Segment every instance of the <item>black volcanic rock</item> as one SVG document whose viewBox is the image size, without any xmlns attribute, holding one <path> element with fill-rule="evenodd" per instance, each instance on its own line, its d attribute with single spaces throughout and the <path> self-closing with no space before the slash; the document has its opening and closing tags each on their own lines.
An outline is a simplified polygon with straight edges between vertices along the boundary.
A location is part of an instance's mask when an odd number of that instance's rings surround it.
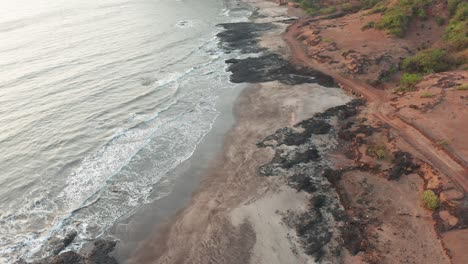
<svg viewBox="0 0 468 264">
<path fill-rule="evenodd" d="M 271 23 L 262 23 L 242 22 L 237 23 L 227 23 L 217 25 L 226 29 L 216 35 L 221 40 L 220 44 L 223 49 L 230 51 L 234 50 L 238 50 L 242 53 L 257 53 L 265 50 L 265 48 L 261 48 L 258 44 L 258 37 L 264 32 L 276 28 L 276 26 Z"/>
<path fill-rule="evenodd" d="M 388 175 L 388 179 L 391 180 L 395 180 L 399 179 L 402 175 L 406 175 L 411 173 L 420 167 L 419 166 L 413 162 L 413 158 L 411 154 L 407 152 L 399 151 L 398 151 L 394 153 L 394 165 L 390 171 Z"/>
<path fill-rule="evenodd" d="M 77 253 L 72 251 L 68 251 L 58 255 L 31 262 L 27 262 L 23 260 L 20 260 L 14 263 L 17 264 L 118 264 L 117 260 L 113 257 L 109 255 L 114 249 L 116 245 L 116 241 L 102 240 L 95 240 L 92 247 L 89 252 Z M 71 242 L 76 235 L 74 233 L 69 236 L 67 234 L 67 241 L 63 241 L 71 243 Z"/>
<path fill-rule="evenodd" d="M 56 255 L 63 251 L 74 239 L 77 235 L 78 234 L 74 229 L 72 232 L 68 233 L 62 241 L 57 245 L 53 251 L 53 254 Z"/>
<path fill-rule="evenodd" d="M 251 57 L 243 59 L 235 59 L 228 60 L 230 64 L 228 70 L 232 72 L 231 81 L 235 83 L 241 83 L 245 82 L 254 83 L 274 81 L 279 81 L 286 84 L 293 85 L 307 83 L 317 83 L 326 87 L 337 87 L 335 81 L 329 76 L 313 70 L 305 68 L 298 68 L 294 66 L 277 54 L 269 53 L 259 57 Z"/>
</svg>

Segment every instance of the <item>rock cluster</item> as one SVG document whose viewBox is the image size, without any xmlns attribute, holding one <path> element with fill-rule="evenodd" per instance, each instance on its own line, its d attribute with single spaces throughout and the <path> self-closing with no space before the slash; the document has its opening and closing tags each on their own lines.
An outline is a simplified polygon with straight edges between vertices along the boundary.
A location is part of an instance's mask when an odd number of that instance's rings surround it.
<svg viewBox="0 0 468 264">
<path fill-rule="evenodd" d="M 116 264 L 118 263 L 115 258 L 109 255 L 112 252 L 116 245 L 116 241 L 100 240 L 96 240 L 93 244 L 91 249 L 86 252 L 78 253 L 72 251 L 68 251 L 63 253 L 59 255 L 54 256 L 31 262 L 27 262 L 23 260 L 19 260 L 14 264 Z"/>
<path fill-rule="evenodd" d="M 259 174 L 266 176 L 277 176 L 286 177 L 289 186 L 299 191 L 304 191 L 311 194 L 309 210 L 301 214 L 290 212 L 284 216 L 284 221 L 295 229 L 304 247 L 306 253 L 315 257 L 317 261 L 338 261 L 342 252 L 343 247 L 349 248 L 350 252 L 356 253 L 362 249 L 362 232 L 358 223 L 353 223 L 340 203 L 340 199 L 334 186 L 341 177 L 342 173 L 329 167 L 326 160 L 321 158 L 332 149 L 316 143 L 319 137 L 328 137 L 324 140 L 338 140 L 336 127 L 331 124 L 333 119 L 344 120 L 359 113 L 359 109 L 365 102 L 357 98 L 347 104 L 331 108 L 297 124 L 292 128 L 288 127 L 280 129 L 257 144 L 260 147 L 271 147 L 276 153 L 271 161 L 259 168 Z"/>
</svg>

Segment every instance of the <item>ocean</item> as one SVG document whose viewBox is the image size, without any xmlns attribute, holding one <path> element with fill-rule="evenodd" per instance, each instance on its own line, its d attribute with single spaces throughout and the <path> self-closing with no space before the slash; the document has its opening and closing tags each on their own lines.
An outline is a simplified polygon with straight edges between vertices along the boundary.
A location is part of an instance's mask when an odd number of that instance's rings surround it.
<svg viewBox="0 0 468 264">
<path fill-rule="evenodd" d="M 20 257 L 29 260 L 48 256 L 57 239 L 76 229 L 78 235 L 68 249 L 79 249 L 85 241 L 107 236 L 115 223 L 129 218 L 141 207 L 171 193 L 171 171 L 192 155 L 202 139 L 211 129 L 219 113 L 217 102 L 224 91 L 239 88 L 239 84 L 230 84 L 224 61 L 236 55 L 222 52 L 215 36 L 221 29 L 216 24 L 247 20 L 252 10 L 232 0 L 55 0 L 20 0 L 14 1 L 0 0 L 0 263 L 12 263 Z"/>
</svg>

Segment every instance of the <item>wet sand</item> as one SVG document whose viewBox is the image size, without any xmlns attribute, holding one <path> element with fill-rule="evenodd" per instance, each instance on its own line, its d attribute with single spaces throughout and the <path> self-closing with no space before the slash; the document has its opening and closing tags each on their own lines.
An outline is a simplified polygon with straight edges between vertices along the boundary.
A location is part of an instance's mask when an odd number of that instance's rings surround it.
<svg viewBox="0 0 468 264">
<path fill-rule="evenodd" d="M 141 207 L 136 214 L 129 218 L 116 224 L 110 232 L 114 235 L 119 242 L 113 254 L 118 259 L 119 263 L 126 263 L 127 259 L 131 257 L 136 248 L 143 242 L 157 233 L 160 227 L 168 223 L 178 211 L 188 205 L 194 192 L 200 184 L 201 179 L 205 176 L 206 171 L 212 166 L 212 161 L 216 159 L 222 152 L 223 142 L 227 132 L 231 129 L 235 122 L 235 118 L 233 110 L 233 104 L 247 85 L 241 84 L 232 89 L 226 90 L 221 94 L 218 100 L 217 107 L 219 114 L 211 130 L 202 140 L 191 157 L 166 175 L 165 181 L 158 185 L 154 193 L 156 195 L 168 193 L 168 195 L 158 199 L 151 203 Z"/>
<path fill-rule="evenodd" d="M 218 159 L 203 180 L 199 189 L 192 198 L 189 206 L 178 214 L 166 227 L 156 232 L 156 236 L 143 243 L 129 263 L 306 263 L 313 263 L 312 258 L 298 250 L 290 250 L 300 247 L 293 231 L 282 223 L 280 212 L 290 210 L 300 212 L 306 209 L 308 202 L 308 194 L 299 192 L 285 185 L 284 178 L 264 177 L 258 175 L 257 170 L 259 166 L 268 162 L 274 154 L 269 150 L 256 147 L 256 143 L 282 126 L 289 126 L 297 122 L 297 118 L 309 116 L 333 106 L 346 102 L 350 99 L 338 88 L 326 88 L 313 84 L 289 86 L 275 82 L 271 82 L 252 86 L 243 91 L 236 104 L 237 123 L 227 135 L 222 156 Z"/>
</svg>

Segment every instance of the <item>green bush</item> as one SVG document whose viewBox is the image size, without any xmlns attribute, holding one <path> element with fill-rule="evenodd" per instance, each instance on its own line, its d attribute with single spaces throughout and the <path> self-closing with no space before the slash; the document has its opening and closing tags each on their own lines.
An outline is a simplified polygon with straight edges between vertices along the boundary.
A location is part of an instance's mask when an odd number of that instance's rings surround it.
<svg viewBox="0 0 468 264">
<path fill-rule="evenodd" d="M 451 15 L 455 14 L 458 4 L 462 2 L 462 0 L 449 0 L 447 1 L 448 7 L 448 9 Z"/>
<path fill-rule="evenodd" d="M 419 8 L 417 11 L 417 15 L 420 19 L 425 20 L 427 20 L 427 13 L 424 8 Z"/>
<path fill-rule="evenodd" d="M 417 83 L 418 83 L 422 80 L 422 76 L 420 74 L 416 74 L 404 73 L 401 79 L 400 80 L 400 91 L 410 91 L 414 90 L 415 87 Z"/>
<path fill-rule="evenodd" d="M 456 88 L 458 90 L 463 91 L 467 91 L 468 89 L 468 84 L 463 84 L 465 85 L 461 85 Z"/>
<path fill-rule="evenodd" d="M 375 26 L 375 22 L 373 21 L 371 21 L 367 23 L 361 27 L 361 31 L 364 31 L 368 29 L 376 27 Z"/>
<path fill-rule="evenodd" d="M 390 156 L 390 152 L 384 143 L 380 143 L 378 144 L 369 146 L 368 153 L 378 159 L 385 159 L 389 157 Z"/>
<path fill-rule="evenodd" d="M 427 50 L 424 50 L 411 57 L 406 58 L 403 62 L 403 69 L 408 72 L 415 73 L 430 74 L 430 73 L 446 71 L 453 67 L 455 63 L 454 59 L 444 50 L 440 49 L 431 49 Z"/>
<path fill-rule="evenodd" d="M 428 209 L 432 210 L 436 209 L 440 207 L 440 200 L 436 194 L 431 190 L 425 190 L 421 195 L 421 200 L 424 206 Z"/>
<path fill-rule="evenodd" d="M 341 8 L 344 12 L 349 13 L 356 11 L 358 11 L 361 7 L 357 5 L 354 5 L 350 3 L 343 3 L 341 6 Z"/>
<path fill-rule="evenodd" d="M 372 8 L 378 4 L 384 4 L 388 1 L 384 0 L 361 0 L 362 9 L 368 9 Z"/>
<path fill-rule="evenodd" d="M 438 16 L 435 17 L 437 23 L 439 26 L 443 26 L 445 23 L 446 22 L 445 18 Z"/>
<path fill-rule="evenodd" d="M 331 14 L 336 12 L 336 8 L 332 6 L 331 6 L 329 7 L 328 7 L 320 9 L 320 13 L 324 15 Z"/>
<path fill-rule="evenodd" d="M 385 12 L 388 8 L 386 4 L 387 3 L 380 3 L 378 4 L 371 9 L 373 10 L 370 10 L 369 14 L 373 14 Z"/>
<path fill-rule="evenodd" d="M 409 24 L 411 20 L 412 12 L 411 8 L 406 7 L 395 7 L 385 12 L 385 13 L 381 21 L 376 24 L 376 28 L 381 29 L 388 29 L 390 33 L 398 37 L 404 37 Z"/>
<path fill-rule="evenodd" d="M 384 10 L 384 15 L 382 19 L 377 25 L 377 29 L 388 29 L 390 33 L 398 37 L 404 37 L 411 21 L 414 16 L 418 15 L 422 20 L 427 18 L 426 8 L 433 0 L 399 0 L 395 5 L 388 9 Z"/>
<path fill-rule="evenodd" d="M 425 92 L 421 94 L 420 97 L 423 98 L 430 98 L 434 96 L 432 93 L 428 92 Z"/>
<path fill-rule="evenodd" d="M 445 34 L 445 38 L 450 45 L 456 50 L 460 50 L 468 48 L 468 3 L 464 2 L 457 5 L 455 14 L 450 21 L 449 25 L 447 26 Z"/>
</svg>

